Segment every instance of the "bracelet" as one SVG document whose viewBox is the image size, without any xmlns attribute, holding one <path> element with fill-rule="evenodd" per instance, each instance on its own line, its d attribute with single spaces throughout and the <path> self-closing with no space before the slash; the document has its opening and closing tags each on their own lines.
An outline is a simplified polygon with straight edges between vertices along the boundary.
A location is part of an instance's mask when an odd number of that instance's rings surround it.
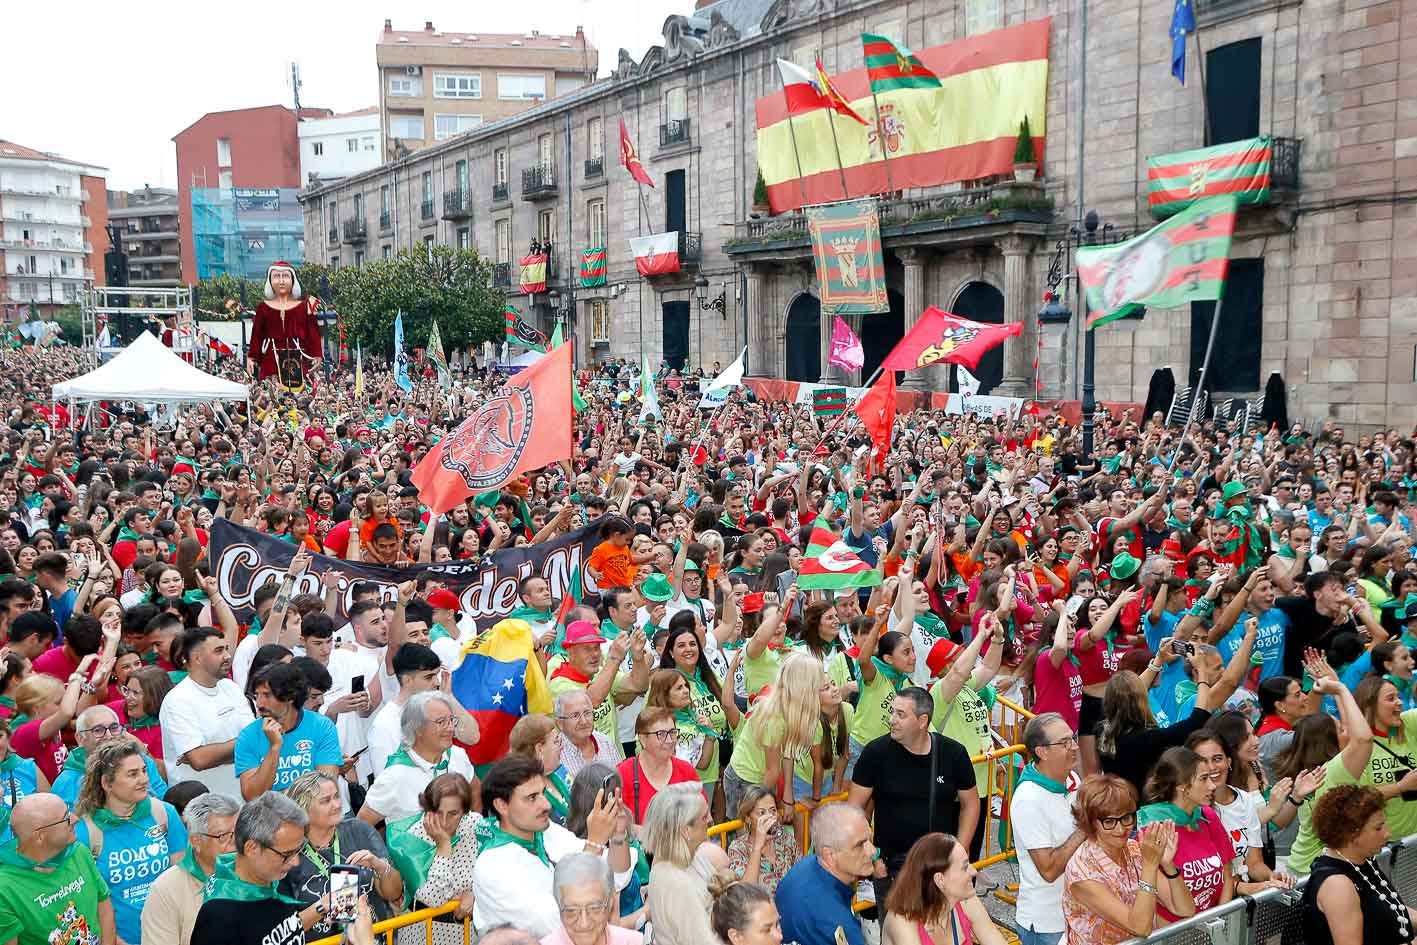
<svg viewBox="0 0 1417 945">
<path fill-rule="evenodd" d="M 1292 792 L 1286 798 L 1287 802 L 1293 805 L 1297 808 L 1301 808 L 1307 798 L 1299 799 Z"/>
<path fill-rule="evenodd" d="M 1179 877 L 1181 871 L 1177 868 L 1175 872 L 1168 873 L 1163 867 L 1159 866 L 1158 868 L 1163 876 L 1168 879 L 1175 879 Z"/>
<path fill-rule="evenodd" d="M 1156 896 L 1158 892 L 1155 886 L 1143 880 L 1138 882 L 1138 891 L 1142 893 L 1149 893 L 1154 896 Z"/>
<path fill-rule="evenodd" d="M 607 849 L 605 845 L 587 839 L 585 842 L 585 846 L 592 849 L 599 854 L 605 853 Z"/>
</svg>

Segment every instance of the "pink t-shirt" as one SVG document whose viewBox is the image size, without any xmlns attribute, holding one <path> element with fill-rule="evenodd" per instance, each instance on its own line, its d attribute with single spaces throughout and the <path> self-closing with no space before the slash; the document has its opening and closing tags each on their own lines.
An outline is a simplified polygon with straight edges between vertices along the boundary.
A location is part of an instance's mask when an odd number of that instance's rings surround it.
<svg viewBox="0 0 1417 945">
<path fill-rule="evenodd" d="M 11 749 L 21 757 L 31 759 L 52 784 L 60 772 L 67 757 L 68 751 L 62 739 L 57 733 L 44 741 L 39 740 L 39 732 L 42 719 L 32 719 L 15 730 L 11 737 Z"/>
<path fill-rule="evenodd" d="M 1224 882 L 1224 869 L 1235 857 L 1232 841 L 1223 826 L 1218 812 L 1212 807 L 1202 807 L 1205 822 L 1197 829 L 1178 828 L 1175 863 L 1192 894 L 1197 913 L 1218 905 Z M 1158 902 L 1158 913 L 1168 921 L 1179 919 Z"/>
<path fill-rule="evenodd" d="M 117 716 L 120 723 L 135 737 L 147 747 L 149 755 L 159 760 L 163 759 L 162 742 L 162 731 L 160 725 L 151 724 L 136 728 L 127 714 L 125 701 L 120 698 L 105 703 Z"/>
<path fill-rule="evenodd" d="M 1118 670 L 1121 657 L 1129 650 L 1120 640 L 1114 641 L 1112 652 L 1108 654 L 1108 644 L 1105 638 L 1085 649 L 1078 644 L 1087 636 L 1088 630 L 1080 630 L 1075 638 L 1072 652 L 1077 656 L 1082 680 L 1085 686 L 1105 682 Z"/>
<path fill-rule="evenodd" d="M 1075 734 L 1078 728 L 1083 691 L 1083 682 L 1078 668 L 1069 657 L 1065 656 L 1060 666 L 1055 668 L 1049 656 L 1050 648 L 1038 652 L 1034 678 L 1034 713 L 1058 712 L 1067 722 Z"/>
<path fill-rule="evenodd" d="M 640 932 L 623 928 L 611 924 L 606 928 L 607 938 L 607 945 L 642 945 L 644 938 Z M 563 926 L 549 935 L 541 939 L 539 945 L 573 945 L 568 933 Z"/>
<path fill-rule="evenodd" d="M 78 668 L 78 664 L 70 658 L 68 650 L 61 646 L 56 646 L 39 655 L 33 662 L 32 667 L 33 672 L 46 674 L 54 677 L 65 683 Z"/>
</svg>

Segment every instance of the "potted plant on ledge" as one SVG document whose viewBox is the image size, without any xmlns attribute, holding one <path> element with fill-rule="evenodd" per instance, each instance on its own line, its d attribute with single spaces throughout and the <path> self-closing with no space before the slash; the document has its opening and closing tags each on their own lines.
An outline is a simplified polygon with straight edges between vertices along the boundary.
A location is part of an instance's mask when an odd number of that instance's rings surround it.
<svg viewBox="0 0 1417 945">
<path fill-rule="evenodd" d="M 1037 172 L 1036 155 L 1028 117 L 1025 115 L 1020 124 L 1015 149 L 1013 171 L 1015 180 L 1021 182 L 1033 182 Z"/>
<path fill-rule="evenodd" d="M 753 192 L 752 213 L 754 217 L 766 216 L 770 214 L 770 206 L 767 189 L 760 167 L 757 174 Z"/>
</svg>

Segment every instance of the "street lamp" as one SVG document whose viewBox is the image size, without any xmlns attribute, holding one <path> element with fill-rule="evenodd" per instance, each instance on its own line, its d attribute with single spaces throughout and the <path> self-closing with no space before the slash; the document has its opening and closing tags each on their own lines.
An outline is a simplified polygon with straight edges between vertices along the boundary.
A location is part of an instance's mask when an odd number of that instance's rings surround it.
<svg viewBox="0 0 1417 945">
<path fill-rule="evenodd" d="M 717 311 L 722 318 L 726 319 L 726 287 L 721 288 L 719 294 L 711 300 L 708 297 L 710 287 L 709 280 L 701 273 L 696 279 L 694 285 L 696 298 L 701 311 Z"/>
</svg>

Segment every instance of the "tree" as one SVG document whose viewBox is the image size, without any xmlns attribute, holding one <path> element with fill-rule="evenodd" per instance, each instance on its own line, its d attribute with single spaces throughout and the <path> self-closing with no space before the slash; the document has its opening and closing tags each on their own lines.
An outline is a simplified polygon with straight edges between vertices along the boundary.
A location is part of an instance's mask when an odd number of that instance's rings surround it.
<svg viewBox="0 0 1417 945">
<path fill-rule="evenodd" d="M 471 249 L 455 249 L 444 245 L 405 249 L 390 258 L 370 261 L 359 267 L 341 268 L 331 276 L 336 308 L 344 318 L 351 347 L 358 340 L 368 352 L 391 354 L 393 325 L 397 312 L 403 311 L 404 341 L 408 349 L 425 346 L 433 319 L 437 319 L 443 340 L 450 350 L 480 346 L 484 341 L 500 339 L 504 332 L 505 299 L 500 291 L 492 288 L 492 266 Z"/>
<path fill-rule="evenodd" d="M 194 307 L 210 312 L 226 313 L 228 300 L 242 301 L 243 291 L 247 309 L 253 309 L 263 299 L 264 282 L 227 274 L 222 274 L 202 280 L 196 284 L 193 301 Z"/>
</svg>

